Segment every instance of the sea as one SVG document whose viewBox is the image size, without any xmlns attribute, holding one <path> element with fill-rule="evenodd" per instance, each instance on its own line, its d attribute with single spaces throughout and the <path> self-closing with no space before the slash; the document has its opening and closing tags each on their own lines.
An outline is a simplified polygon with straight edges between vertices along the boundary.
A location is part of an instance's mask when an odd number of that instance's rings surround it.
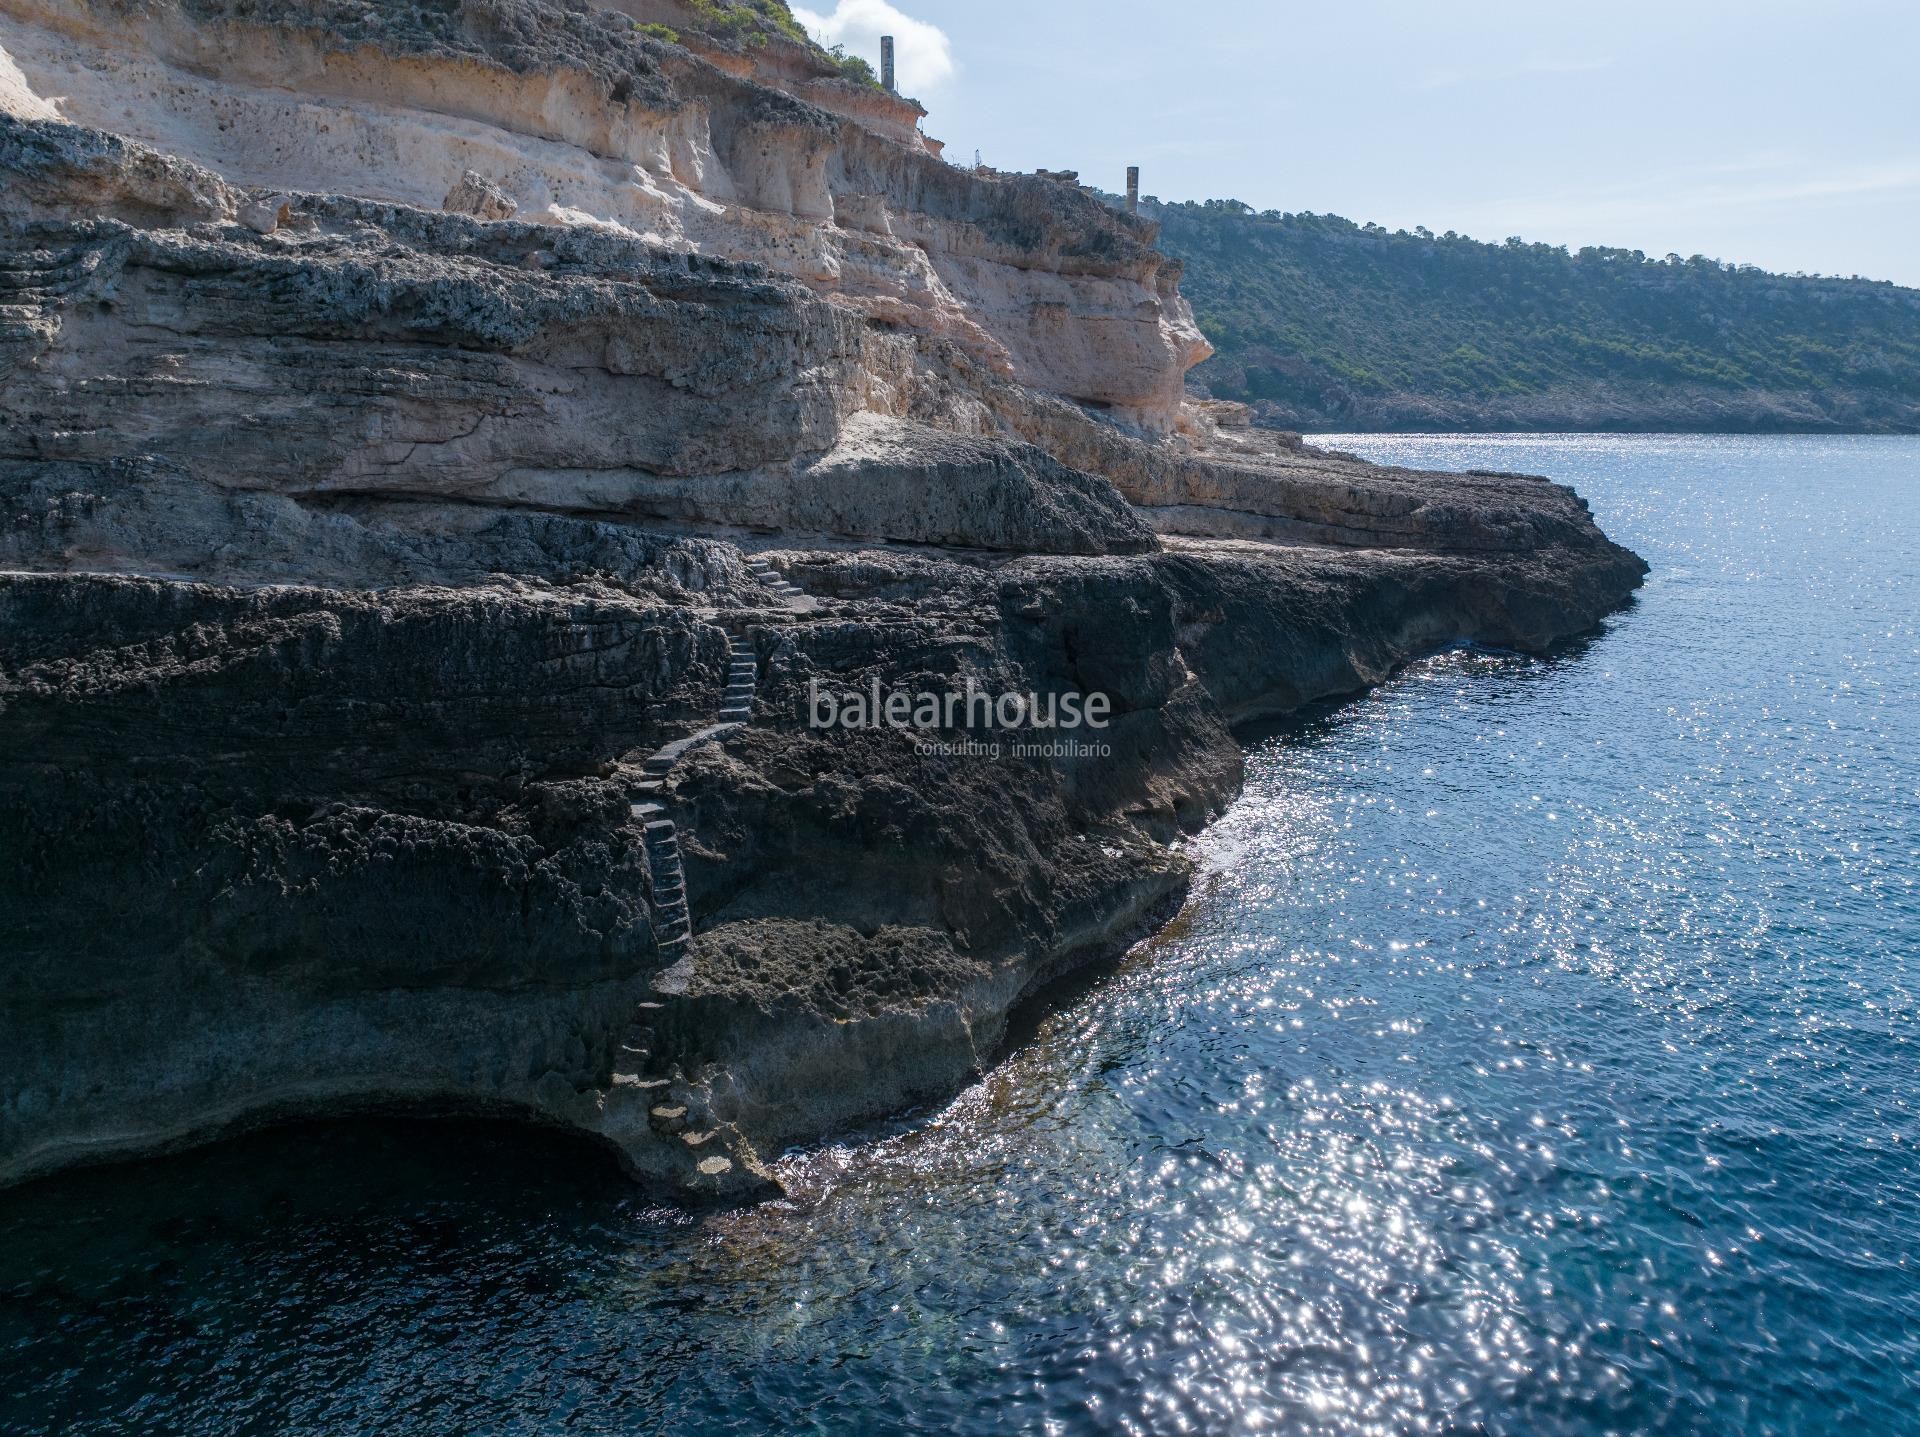
<svg viewBox="0 0 1920 1437">
<path fill-rule="evenodd" d="M 468 1123 L 377 1121 L 282 1129 L 160 1161 L 72 1173 L 0 1196 L 0 1432 L 23 1433 L 766 1433 L 1889 1434 L 1920 1431 L 1920 438 L 1535 436 L 1328 436 L 1319 441 L 1397 464 L 1536 472 L 1576 485 L 1608 532 L 1649 559 L 1653 573 L 1632 605 L 1546 658 L 1464 647 L 1423 658 L 1375 690 L 1248 734 L 1245 795 L 1190 847 L 1202 873 L 1181 916 L 1157 938 L 1034 1005 L 1005 1059 L 951 1104 L 780 1162 L 788 1199 L 700 1216 L 654 1205 L 589 1151 L 539 1133 Z"/>
</svg>

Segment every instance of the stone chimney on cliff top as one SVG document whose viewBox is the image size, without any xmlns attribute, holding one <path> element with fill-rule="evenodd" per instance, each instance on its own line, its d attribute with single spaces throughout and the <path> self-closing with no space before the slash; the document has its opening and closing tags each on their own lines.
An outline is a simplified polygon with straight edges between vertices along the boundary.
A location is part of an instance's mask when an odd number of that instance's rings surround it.
<svg viewBox="0 0 1920 1437">
<path fill-rule="evenodd" d="M 1128 166 L 1127 171 L 1126 208 L 1129 215 L 1137 215 L 1138 211 L 1140 174 L 1139 166 Z"/>
<path fill-rule="evenodd" d="M 884 88 L 890 92 L 896 92 L 895 73 L 895 38 L 890 35 L 881 36 L 881 77 Z"/>
</svg>

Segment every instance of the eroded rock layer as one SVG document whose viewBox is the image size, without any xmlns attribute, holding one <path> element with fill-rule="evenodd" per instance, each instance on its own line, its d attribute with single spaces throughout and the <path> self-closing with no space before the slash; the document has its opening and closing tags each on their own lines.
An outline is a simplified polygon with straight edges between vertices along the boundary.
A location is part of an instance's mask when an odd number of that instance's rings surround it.
<svg viewBox="0 0 1920 1437">
<path fill-rule="evenodd" d="M 596 1136 L 637 1172 L 692 1192 L 753 1192 L 769 1152 L 954 1089 L 993 1055 L 1013 1005 L 1058 972 L 1117 947 L 1179 902 L 1187 871 L 1176 844 L 1235 795 L 1241 763 L 1229 726 L 1367 685 L 1413 654 L 1465 638 L 1536 651 L 1592 625 L 1638 584 L 1640 561 L 1607 541 L 1573 493 L 1538 478 L 1384 470 L 1248 428 L 1232 406 L 1182 404 L 1182 374 L 1207 351 L 1150 229 L 1067 182 L 951 168 L 909 102 L 846 78 L 766 5 L 358 0 L 0 0 L 0 1044 L 0 1182 L 287 1115 L 396 1104 L 514 1113 Z M 822 726 L 822 700 L 979 692 L 1106 704 L 1099 730 L 1037 731 L 1033 714 L 939 714 L 928 728 Z"/>
</svg>

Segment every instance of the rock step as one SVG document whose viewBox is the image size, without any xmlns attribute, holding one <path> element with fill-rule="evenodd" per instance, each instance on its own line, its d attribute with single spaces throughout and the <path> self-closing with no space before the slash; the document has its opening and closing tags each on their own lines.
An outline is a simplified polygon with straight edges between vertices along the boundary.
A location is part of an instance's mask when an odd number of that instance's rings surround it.
<svg viewBox="0 0 1920 1437">
<path fill-rule="evenodd" d="M 636 802 L 631 804 L 630 809 L 632 815 L 635 819 L 650 820 L 655 819 L 666 811 L 664 805 L 656 802 Z"/>
<path fill-rule="evenodd" d="M 751 709 L 746 706 L 722 710 L 721 716 L 730 721 L 745 724 L 751 720 Z"/>
<path fill-rule="evenodd" d="M 702 1177 L 710 1179 L 718 1179 L 730 1173 L 734 1165 L 731 1159 L 725 1156 L 715 1155 L 701 1160 L 697 1165 L 697 1170 Z"/>
<path fill-rule="evenodd" d="M 689 752 L 698 746 L 724 738 L 734 731 L 734 726 L 725 722 L 708 727 L 667 745 L 646 760 L 644 766 L 648 772 L 666 773 Z"/>
<path fill-rule="evenodd" d="M 719 1136 L 719 1130 L 715 1129 L 702 1133 L 685 1132 L 681 1134 L 682 1141 L 690 1148 L 697 1149 L 706 1145 L 714 1139 Z"/>
<path fill-rule="evenodd" d="M 670 819 L 653 819 L 646 823 L 644 831 L 649 839 L 672 839 L 677 832 L 675 823 Z M 664 812 L 663 807 L 658 810 Z"/>
<path fill-rule="evenodd" d="M 614 1086 L 635 1089 L 642 1094 L 650 1097 L 671 1086 L 671 1080 L 663 1078 L 655 1079 L 645 1079 L 636 1074 L 615 1072 L 612 1079 Z"/>
</svg>

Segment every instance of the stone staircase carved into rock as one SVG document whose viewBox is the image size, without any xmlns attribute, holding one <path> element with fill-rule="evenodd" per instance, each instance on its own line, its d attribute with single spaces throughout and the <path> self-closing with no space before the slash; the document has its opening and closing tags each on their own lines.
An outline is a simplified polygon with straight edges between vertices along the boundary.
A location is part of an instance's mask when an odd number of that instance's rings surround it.
<svg viewBox="0 0 1920 1437">
<path fill-rule="evenodd" d="M 745 620 L 729 620 L 724 623 L 730 637 L 729 667 L 718 722 L 662 747 L 643 761 L 644 777 L 635 786 L 630 813 L 640 823 L 648 862 L 653 925 L 658 952 L 669 968 L 685 959 L 693 937 L 684 863 L 677 827 L 668 812 L 667 779 L 686 754 L 707 743 L 722 741 L 751 722 L 758 672 L 758 658 Z M 654 1025 L 661 1003 L 642 1002 L 620 1043 L 612 1073 L 614 1086 L 631 1090 L 648 1105 L 648 1124 L 665 1139 L 683 1145 L 701 1181 L 716 1184 L 726 1179 L 735 1164 L 724 1152 L 720 1127 L 698 1130 L 688 1102 L 674 1092 L 678 1084 L 686 1092 L 685 1075 L 667 1071 Z M 804 595 L 763 560 L 751 558 L 747 564 L 754 577 L 787 607 Z"/>
<path fill-rule="evenodd" d="M 787 603 L 805 597 L 803 591 L 789 581 L 764 558 L 754 556 L 747 559 L 747 567 L 751 575 L 763 586 Z"/>
</svg>

